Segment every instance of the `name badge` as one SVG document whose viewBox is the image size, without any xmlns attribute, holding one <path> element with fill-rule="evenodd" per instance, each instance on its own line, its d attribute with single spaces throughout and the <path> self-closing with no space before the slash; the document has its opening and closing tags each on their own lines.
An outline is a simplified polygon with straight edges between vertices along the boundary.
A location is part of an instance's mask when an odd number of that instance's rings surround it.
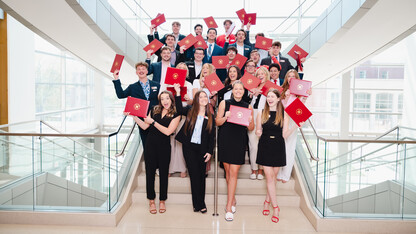
<svg viewBox="0 0 416 234">
<path fill-rule="evenodd" d="M 285 62 L 285 60 L 280 60 L 280 63 Z"/>
<path fill-rule="evenodd" d="M 249 48 L 245 48 L 245 50 L 249 50 Z"/>
<path fill-rule="evenodd" d="M 150 88 L 154 91 L 157 91 L 157 86 L 153 86 Z"/>
<path fill-rule="evenodd" d="M 194 66 L 192 65 L 187 66 L 190 68 L 194 68 Z"/>
</svg>

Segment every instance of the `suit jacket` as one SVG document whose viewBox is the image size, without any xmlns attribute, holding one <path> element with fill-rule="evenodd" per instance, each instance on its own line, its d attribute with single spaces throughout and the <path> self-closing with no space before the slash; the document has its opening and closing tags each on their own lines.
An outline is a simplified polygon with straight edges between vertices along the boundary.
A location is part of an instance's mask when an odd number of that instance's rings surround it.
<svg viewBox="0 0 416 234">
<path fill-rule="evenodd" d="M 248 59 L 250 58 L 250 54 L 252 50 L 251 46 L 249 45 L 244 44 L 244 56 Z M 229 45 L 227 42 L 225 43 L 223 48 L 226 50 L 229 47 L 233 47 L 237 48 L 237 43 L 231 44 Z"/>
<path fill-rule="evenodd" d="M 189 61 L 187 62 L 186 63 L 186 64 L 188 68 L 189 73 L 187 78 L 187 82 L 188 81 L 192 84 L 195 79 L 199 79 L 200 78 L 200 74 L 199 73 L 196 77 L 195 65 L 194 61 Z M 204 62 L 201 63 L 204 64 Z"/>
<path fill-rule="evenodd" d="M 210 153 L 212 156 L 215 143 L 214 139 L 215 133 L 215 120 L 213 115 L 212 127 L 211 128 L 211 132 L 209 132 L 206 128 L 208 123 L 208 119 L 204 118 L 203 124 L 202 126 L 201 137 L 200 152 L 203 156 L 206 153 Z M 192 145 L 191 140 L 193 132 L 193 130 L 189 130 L 185 133 L 185 124 L 184 124 L 177 135 L 176 135 L 175 139 L 182 143 L 185 147 Z M 183 107 L 182 104 L 180 96 L 175 96 L 175 103 L 176 109 L 178 114 L 182 115 L 187 116 L 187 115 L 191 108 L 191 106 L 189 106 Z"/>
<path fill-rule="evenodd" d="M 225 55 L 223 51 L 223 48 L 219 46 L 215 43 L 214 42 L 214 46 L 211 56 L 208 56 L 208 51 L 207 51 L 209 47 L 205 50 L 204 54 L 205 54 L 203 61 L 205 63 L 212 63 L 212 56 L 218 56 Z"/>
<path fill-rule="evenodd" d="M 183 62 L 186 60 L 186 51 L 182 54 L 180 53 L 178 49 L 175 50 L 176 56 L 175 65 L 175 67 L 178 63 Z M 161 49 L 160 49 L 155 52 L 155 56 L 156 54 L 158 58 L 157 61 L 160 62 L 162 60 L 161 55 Z M 154 39 L 153 35 L 150 35 L 149 33 L 148 38 L 150 44 Z"/>
<path fill-rule="evenodd" d="M 157 39 L 164 44 L 165 44 L 166 40 L 166 34 L 160 39 L 159 40 L 159 35 L 157 31 L 154 34 L 156 39 Z M 178 42 L 185 38 L 187 36 L 180 34 L 179 33 L 179 37 L 177 42 Z M 179 50 L 179 46 L 177 43 L 176 48 L 176 50 L 180 51 Z"/>
<path fill-rule="evenodd" d="M 145 95 L 142 87 L 140 83 L 138 82 L 131 84 L 124 90 L 122 89 L 120 80 L 113 80 L 114 86 L 116 93 L 116 94 L 119 99 L 126 98 L 129 96 L 133 97 L 150 101 L 149 108 L 149 110 L 154 106 L 158 104 L 158 95 L 160 87 L 160 84 L 151 80 L 149 80 L 150 88 L 150 92 L 148 100 Z"/>
<path fill-rule="evenodd" d="M 150 59 L 146 59 L 146 63 L 149 65 L 148 74 L 153 74 L 153 79 L 151 80 L 160 84 L 162 71 L 162 62 L 150 63 Z M 173 67 L 172 64 L 171 67 Z"/>
<path fill-rule="evenodd" d="M 293 69 L 295 69 L 296 68 L 292 66 L 288 58 L 281 56 L 280 57 L 279 62 L 281 66 L 281 70 L 279 75 L 280 85 L 282 85 L 285 77 L 288 70 Z M 272 63 L 273 63 L 271 58 L 270 56 L 261 60 L 261 65 L 269 65 Z M 296 69 L 297 71 L 297 68 Z"/>
</svg>

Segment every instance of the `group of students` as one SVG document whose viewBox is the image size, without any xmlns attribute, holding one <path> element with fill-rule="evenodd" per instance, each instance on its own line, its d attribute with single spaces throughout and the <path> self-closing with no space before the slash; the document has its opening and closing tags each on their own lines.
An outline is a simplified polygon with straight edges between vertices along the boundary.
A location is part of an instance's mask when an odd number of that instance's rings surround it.
<svg viewBox="0 0 416 234">
<path fill-rule="evenodd" d="M 149 43 L 156 38 L 167 45 L 156 51 L 148 51 L 146 62 L 136 63 L 136 71 L 139 81 L 122 90 L 118 69 L 114 73 L 114 86 L 118 98 L 134 97 L 150 101 L 150 111 L 146 118 L 132 117 L 139 126 L 140 135 L 144 146 L 144 156 L 146 175 L 146 191 L 149 202 L 149 211 L 153 214 L 157 213 L 155 201 L 156 196 L 154 187 L 156 170 L 159 170 L 160 189 L 159 193 L 159 213 L 165 213 L 169 173 L 175 172 L 174 165 L 184 159 L 191 183 L 192 201 L 194 212 L 207 213 L 205 201 L 205 183 L 208 163 L 213 155 L 215 143 L 218 147 L 218 159 L 223 164 L 227 183 L 227 203 L 225 209 L 225 219 L 232 222 L 236 208 L 235 194 L 239 169 L 245 162 L 246 149 L 248 149 L 252 172 L 250 179 L 262 179 L 264 174 L 266 178 L 267 192 L 262 215 L 270 215 L 269 204 L 273 207 L 272 222 L 278 222 L 280 209 L 277 204 L 276 195 L 276 179 L 284 183 L 289 181 L 294 161 L 297 126 L 284 111 L 283 104 L 291 97 L 289 86 L 291 79 L 301 79 L 300 75 L 287 59 L 280 55 L 281 44 L 277 41 L 273 43 L 269 51 L 256 50 L 248 38 L 250 25 L 237 31 L 236 35 L 218 36 L 216 28 L 209 28 L 207 32 L 207 49 L 179 47 L 178 42 L 186 36 L 179 34 L 180 22 L 172 23 L 172 34 L 166 34 L 161 40 L 153 24 L 148 35 Z M 176 96 L 167 90 L 168 86 L 164 82 L 168 66 L 187 70 L 185 102 L 180 97 L 181 88 L 178 83 L 173 86 Z M 230 105 L 252 109 L 249 127 L 226 122 L 230 114 Z M 213 56 L 227 55 L 231 63 L 237 53 L 249 58 L 242 69 L 234 65 L 229 66 L 225 69 L 217 69 L 211 63 Z M 217 92 L 210 92 L 205 84 L 205 78 L 215 72 L 226 86 Z M 259 78 L 261 82 L 258 87 L 250 90 L 245 89 L 243 83 L 239 80 L 245 72 L 249 73 Z M 266 96 L 262 94 L 261 90 L 268 79 L 284 88 L 281 93 L 274 89 L 268 91 Z M 197 35 L 202 33 L 202 25 L 198 24 L 194 28 Z M 224 27 L 226 31 L 233 23 L 229 20 L 224 20 Z M 151 55 L 155 52 L 159 62 L 151 63 Z M 215 140 L 215 131 L 218 126 L 218 136 Z M 153 73 L 152 81 L 146 77 Z M 306 99 L 298 96 L 302 101 Z"/>
</svg>

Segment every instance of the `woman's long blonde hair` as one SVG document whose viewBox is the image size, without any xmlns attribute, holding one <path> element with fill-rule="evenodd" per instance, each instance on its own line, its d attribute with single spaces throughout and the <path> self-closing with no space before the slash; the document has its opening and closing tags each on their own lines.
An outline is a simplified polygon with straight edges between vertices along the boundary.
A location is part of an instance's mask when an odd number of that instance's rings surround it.
<svg viewBox="0 0 416 234">
<path fill-rule="evenodd" d="M 285 93 L 289 88 L 290 84 L 289 85 L 288 77 L 290 73 L 294 73 L 296 78 L 296 79 L 300 79 L 300 77 L 298 73 L 295 69 L 291 69 L 286 73 L 284 81 L 281 87 L 283 88 L 282 95 L 282 99 L 285 99 L 286 98 Z"/>
<path fill-rule="evenodd" d="M 284 113 L 284 108 L 280 99 L 276 107 L 276 116 L 274 122 L 275 126 L 276 125 L 280 124 L 281 127 L 283 127 Z M 270 116 L 270 107 L 267 101 L 266 102 L 266 103 L 262 113 L 262 119 L 261 117 L 262 123 L 262 124 L 266 123 L 269 120 Z M 271 91 L 273 93 L 279 98 L 281 97 L 280 92 L 276 89 L 271 89 L 268 91 L 268 95 Z"/>
</svg>

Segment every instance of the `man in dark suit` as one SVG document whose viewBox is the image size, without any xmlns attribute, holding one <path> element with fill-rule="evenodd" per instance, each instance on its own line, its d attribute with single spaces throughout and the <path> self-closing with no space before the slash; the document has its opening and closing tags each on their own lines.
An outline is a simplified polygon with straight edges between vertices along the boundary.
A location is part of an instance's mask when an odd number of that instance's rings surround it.
<svg viewBox="0 0 416 234">
<path fill-rule="evenodd" d="M 120 80 L 119 79 L 119 70 L 116 70 L 113 74 L 114 79 L 113 82 L 117 97 L 120 99 L 125 98 L 129 96 L 141 99 L 147 100 L 150 102 L 148 111 L 150 111 L 152 107 L 158 104 L 158 95 L 160 86 L 159 83 L 152 81 L 147 78 L 148 70 L 148 64 L 143 62 L 136 63 L 136 74 L 138 75 L 139 81 L 135 83 L 131 84 L 124 90 L 122 89 Z M 146 141 L 147 131 L 140 128 L 139 129 L 142 141 L 144 146 Z"/>
<path fill-rule="evenodd" d="M 272 46 L 270 50 L 271 56 L 265 57 L 267 58 L 262 59 L 261 64 L 262 65 L 269 65 L 273 63 L 277 63 L 280 67 L 280 76 L 279 74 L 280 85 L 282 85 L 285 77 L 288 70 L 293 69 L 295 69 L 291 64 L 288 58 L 284 57 L 280 55 L 281 45 L 280 41 L 276 41 L 272 43 Z"/>
<path fill-rule="evenodd" d="M 171 48 L 166 46 L 160 49 L 161 51 L 161 56 L 162 60 L 160 62 L 152 63 L 151 63 L 150 59 L 152 51 L 152 50 L 147 51 L 147 56 L 146 63 L 149 65 L 148 74 L 153 74 L 153 76 L 152 80 L 160 84 L 161 84 L 161 91 L 167 90 L 165 86 L 164 88 L 164 81 L 166 73 L 167 68 L 176 66 L 179 62 L 184 62 L 184 56 L 182 56 L 182 60 L 176 60 L 176 64 L 171 64 Z"/>
<path fill-rule="evenodd" d="M 176 50 L 175 47 L 175 38 L 173 34 L 165 34 L 166 38 L 165 40 L 166 46 L 171 48 L 171 55 L 170 60 L 171 64 L 176 66 L 179 62 L 181 62 L 185 61 L 186 57 L 186 55 L 184 51 L 186 46 L 179 47 L 179 50 Z M 161 48 L 154 53 L 158 56 L 157 62 L 158 60 L 158 62 L 162 60 L 161 53 Z M 149 33 L 148 38 L 150 44 L 154 39 L 153 35 Z M 152 32 L 152 27 L 151 30 Z"/>
<path fill-rule="evenodd" d="M 244 29 L 239 29 L 236 34 L 236 43 L 228 45 L 230 44 L 226 41 L 223 48 L 226 49 L 229 45 L 230 47 L 232 46 L 237 48 L 238 54 L 245 56 L 248 60 L 250 58 L 250 54 L 252 49 L 250 45 L 243 44 L 246 38 L 246 31 L 245 33 Z"/>
<path fill-rule="evenodd" d="M 212 58 L 213 56 L 217 56 L 224 55 L 223 50 L 224 49 L 216 44 L 217 30 L 214 28 L 209 28 L 207 32 L 207 42 L 208 48 L 205 50 L 204 63 L 212 63 Z"/>
<path fill-rule="evenodd" d="M 172 34 L 174 35 L 175 39 L 175 49 L 178 50 L 179 50 L 179 45 L 176 44 L 187 36 L 180 34 L 181 25 L 180 22 L 176 21 L 175 20 L 172 24 Z M 166 39 L 167 35 L 166 33 L 161 39 L 159 39 L 159 35 L 156 30 L 155 33 L 155 38 L 157 39 L 164 44 L 165 44 Z"/>
<path fill-rule="evenodd" d="M 199 79 L 203 64 L 204 64 L 203 60 L 204 56 L 204 49 L 200 47 L 199 47 L 195 49 L 194 55 L 194 59 L 195 60 L 186 62 L 187 68 L 188 66 L 189 75 L 187 79 L 187 81 L 188 81 L 192 84 L 195 79 Z"/>
</svg>

